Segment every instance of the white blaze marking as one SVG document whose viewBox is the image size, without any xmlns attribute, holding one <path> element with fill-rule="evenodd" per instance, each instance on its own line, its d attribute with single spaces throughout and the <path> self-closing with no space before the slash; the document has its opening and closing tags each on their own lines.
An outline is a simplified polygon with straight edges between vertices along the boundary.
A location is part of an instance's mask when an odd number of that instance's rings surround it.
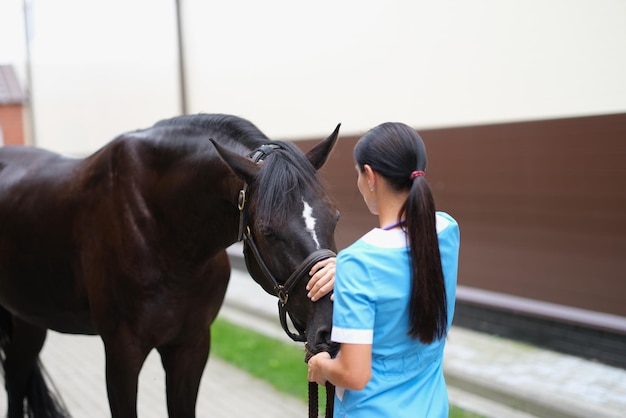
<svg viewBox="0 0 626 418">
<path fill-rule="evenodd" d="M 320 245 L 315 231 L 315 227 L 316 219 L 312 215 L 312 207 L 303 199 L 304 208 L 302 215 L 305 221 L 306 228 L 310 233 L 317 246 L 317 249 L 320 249 Z"/>
</svg>

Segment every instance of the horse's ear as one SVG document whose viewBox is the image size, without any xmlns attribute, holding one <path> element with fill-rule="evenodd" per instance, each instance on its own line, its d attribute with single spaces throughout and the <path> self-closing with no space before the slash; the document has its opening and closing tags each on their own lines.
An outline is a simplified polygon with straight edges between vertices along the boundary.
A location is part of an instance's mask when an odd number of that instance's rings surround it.
<svg viewBox="0 0 626 418">
<path fill-rule="evenodd" d="M 249 159 L 229 150 L 215 142 L 213 139 L 210 139 L 221 157 L 236 175 L 247 183 L 252 183 L 260 170 L 260 167 Z"/>
<path fill-rule="evenodd" d="M 341 124 L 338 124 L 334 131 L 330 136 L 310 150 L 306 155 L 309 160 L 316 170 L 320 169 L 326 161 L 337 140 L 339 131 Z"/>
</svg>

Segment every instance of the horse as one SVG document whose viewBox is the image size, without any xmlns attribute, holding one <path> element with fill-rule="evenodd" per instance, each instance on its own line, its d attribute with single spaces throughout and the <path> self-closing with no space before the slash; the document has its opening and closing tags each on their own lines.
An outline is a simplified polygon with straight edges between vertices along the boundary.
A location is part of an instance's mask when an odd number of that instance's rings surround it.
<svg viewBox="0 0 626 418">
<path fill-rule="evenodd" d="M 289 337 L 306 343 L 308 354 L 337 348 L 330 340 L 332 305 L 329 295 L 314 303 L 307 298 L 304 278 L 313 264 L 336 253 L 334 231 L 339 214 L 317 172 L 337 142 L 339 127 L 305 154 L 291 142 L 271 140 L 249 121 L 229 114 L 196 114 L 161 120 L 149 128 L 123 133 L 86 158 L 73 158 L 33 147 L 0 147 L 0 357 L 5 377 L 9 418 L 68 416 L 67 409 L 47 378 L 38 356 L 49 329 L 63 333 L 98 335 L 104 343 L 107 394 L 112 418 L 137 416 L 138 376 L 144 361 L 153 348 L 159 352 L 165 373 L 167 408 L 170 417 L 195 417 L 198 387 L 210 350 L 210 327 L 222 305 L 231 272 L 226 248 L 241 240 L 249 274 L 266 291 L 277 296 L 281 321 Z"/>
</svg>

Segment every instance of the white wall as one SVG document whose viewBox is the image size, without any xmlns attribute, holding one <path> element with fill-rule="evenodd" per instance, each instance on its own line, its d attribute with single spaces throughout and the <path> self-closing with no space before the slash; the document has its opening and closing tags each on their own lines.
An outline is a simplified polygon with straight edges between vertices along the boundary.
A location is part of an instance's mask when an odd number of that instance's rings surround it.
<svg viewBox="0 0 626 418">
<path fill-rule="evenodd" d="M 225 112 L 247 117 L 273 138 L 295 139 L 326 135 L 341 121 L 343 134 L 357 134 L 383 121 L 400 120 L 421 128 L 626 112 L 626 1 L 620 0 L 321 0 L 311 3 L 288 0 L 232 0 L 226 1 L 182 0 L 189 112 Z M 66 153 L 81 154 L 91 152 L 121 132 L 147 126 L 180 112 L 174 0 L 113 0 L 96 2 L 77 0 L 30 0 L 33 26 L 32 61 L 34 111 L 37 145 Z M 0 62 L 15 61 L 22 76 L 24 54 L 21 0 L 0 1 Z"/>
</svg>

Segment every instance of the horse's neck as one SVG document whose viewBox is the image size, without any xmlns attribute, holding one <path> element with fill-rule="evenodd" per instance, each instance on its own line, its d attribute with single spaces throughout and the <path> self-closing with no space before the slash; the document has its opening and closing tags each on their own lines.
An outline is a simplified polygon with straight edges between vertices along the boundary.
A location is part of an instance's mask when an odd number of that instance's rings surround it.
<svg viewBox="0 0 626 418">
<path fill-rule="evenodd" d="M 220 158 L 212 145 L 207 139 L 184 138 L 177 143 L 173 141 L 164 142 L 135 140 L 127 138 L 112 144 L 110 148 L 99 155 L 90 163 L 94 172 L 100 172 L 98 181 L 104 188 L 120 195 L 130 211 L 137 209 L 137 216 L 150 217 L 171 232 L 171 239 L 185 246 L 212 247 L 216 250 L 225 248 L 237 240 L 238 214 L 236 198 L 243 182 L 237 178 Z"/>
<path fill-rule="evenodd" d="M 211 234 L 211 244 L 215 244 L 219 247 L 227 247 L 236 241 L 239 218 L 239 211 L 237 207 L 237 197 L 243 185 L 242 180 L 238 179 L 216 153 L 202 152 L 184 159 L 167 171 L 165 175 L 170 185 L 170 190 L 166 192 L 173 196 L 186 207 L 185 213 L 189 213 L 197 219 L 197 226 L 182 220 L 191 230 L 187 231 L 193 236 Z"/>
</svg>

